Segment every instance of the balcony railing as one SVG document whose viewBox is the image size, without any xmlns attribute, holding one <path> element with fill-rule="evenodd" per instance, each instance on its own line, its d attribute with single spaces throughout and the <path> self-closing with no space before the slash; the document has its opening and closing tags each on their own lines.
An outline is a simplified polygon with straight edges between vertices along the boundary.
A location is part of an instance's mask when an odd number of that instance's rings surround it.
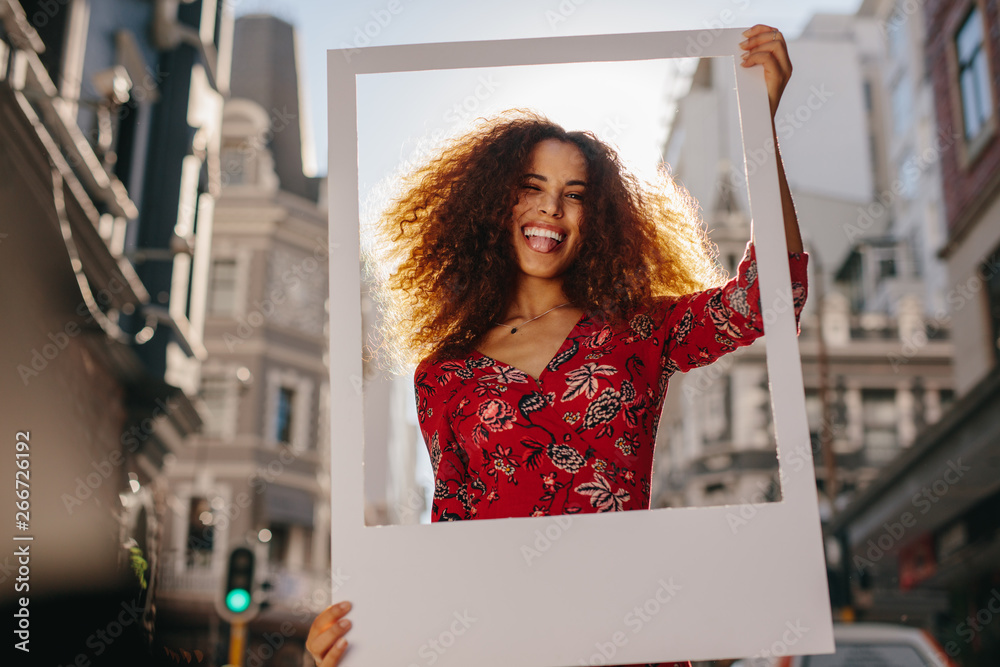
<svg viewBox="0 0 1000 667">
<path fill-rule="evenodd" d="M 222 584 L 223 573 L 212 568 L 198 567 L 179 571 L 171 569 L 164 569 L 161 573 L 160 587 L 162 591 L 193 593 L 199 593 L 206 597 L 214 595 Z"/>
</svg>

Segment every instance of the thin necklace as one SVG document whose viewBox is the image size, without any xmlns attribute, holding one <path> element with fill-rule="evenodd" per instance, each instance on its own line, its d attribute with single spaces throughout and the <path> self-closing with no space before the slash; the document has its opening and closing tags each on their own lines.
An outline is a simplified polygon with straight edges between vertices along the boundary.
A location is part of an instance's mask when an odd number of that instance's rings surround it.
<svg viewBox="0 0 1000 667">
<path fill-rule="evenodd" d="M 519 327 L 522 327 L 528 323 L 532 321 L 536 320 L 554 310 L 571 304 L 568 302 L 553 307 L 537 316 L 523 322 L 519 325 L 513 327 L 510 332 L 512 334 L 516 333 Z M 496 326 L 503 326 L 505 327 L 509 325 L 502 323 L 496 323 Z"/>
</svg>

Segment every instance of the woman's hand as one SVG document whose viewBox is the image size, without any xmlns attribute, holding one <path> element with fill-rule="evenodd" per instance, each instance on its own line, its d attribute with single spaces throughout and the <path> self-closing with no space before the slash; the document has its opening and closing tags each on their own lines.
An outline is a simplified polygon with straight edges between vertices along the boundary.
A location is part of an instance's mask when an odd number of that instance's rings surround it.
<svg viewBox="0 0 1000 667">
<path fill-rule="evenodd" d="M 743 33 L 746 38 L 740 45 L 744 52 L 742 66 L 749 67 L 760 64 L 764 66 L 765 79 L 769 98 L 772 119 L 774 118 L 782 93 L 791 76 L 792 68 L 784 38 L 779 30 L 759 23 Z"/>
<path fill-rule="evenodd" d="M 344 617 L 351 607 L 350 602 L 342 602 L 329 607 L 319 614 L 312 624 L 305 643 L 307 649 L 318 667 L 334 667 L 338 665 L 347 645 L 344 635 L 350 628 L 351 622 Z"/>
</svg>

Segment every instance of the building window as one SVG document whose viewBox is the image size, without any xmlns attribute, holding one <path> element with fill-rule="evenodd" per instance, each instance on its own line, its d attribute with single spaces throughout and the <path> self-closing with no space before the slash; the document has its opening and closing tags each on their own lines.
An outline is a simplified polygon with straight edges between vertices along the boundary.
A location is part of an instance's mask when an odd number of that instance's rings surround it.
<svg viewBox="0 0 1000 667">
<path fill-rule="evenodd" d="M 907 150 L 905 159 L 901 160 L 897 169 L 897 176 L 900 186 L 900 194 L 906 200 L 913 200 L 919 193 L 920 180 L 922 173 L 921 164 L 915 156 L 912 150 Z"/>
<path fill-rule="evenodd" d="M 879 260 L 879 279 L 894 277 L 897 275 L 896 266 L 896 261 L 894 257 L 884 257 Z"/>
<path fill-rule="evenodd" d="M 986 292 L 988 303 L 988 312 L 991 323 L 992 345 L 995 363 L 1000 361 L 1000 252 L 996 252 L 989 261 L 984 264 L 980 272 L 982 276 L 986 276 Z"/>
<path fill-rule="evenodd" d="M 69 12 L 64 1 L 60 6 L 38 0 L 21 0 L 21 4 L 28 21 L 45 45 L 44 51 L 39 54 L 39 59 L 47 71 L 52 82 L 60 87 L 64 64 L 64 60 L 68 55 L 64 47 L 66 40 L 66 33 L 69 28 L 67 17 Z"/>
<path fill-rule="evenodd" d="M 955 394 L 953 389 L 941 389 L 939 392 L 939 401 L 941 414 L 945 414 L 953 405 L 955 401 Z"/>
<path fill-rule="evenodd" d="M 253 163 L 250 157 L 253 151 L 247 146 L 237 146 L 235 147 L 223 147 L 220 156 L 222 182 L 223 186 L 250 184 L 254 182 Z"/>
<path fill-rule="evenodd" d="M 869 265 L 874 275 L 876 284 L 880 284 L 885 279 L 895 277 L 900 274 L 899 250 L 897 246 L 893 245 L 885 247 L 872 247 L 869 249 L 870 261 Z"/>
<path fill-rule="evenodd" d="M 300 528 L 302 539 L 302 556 L 303 560 L 302 565 L 303 569 L 309 569 L 313 561 L 312 555 L 313 547 L 314 532 L 312 528 L 308 526 L 303 526 Z"/>
<path fill-rule="evenodd" d="M 315 442 L 311 433 L 314 427 L 312 402 L 313 382 L 292 370 L 271 369 L 268 373 L 267 388 L 267 399 L 264 434 L 269 443 L 281 444 L 303 450 L 315 448 Z"/>
<path fill-rule="evenodd" d="M 710 497 L 719 494 L 724 494 L 726 491 L 726 485 L 723 483 L 712 483 L 706 485 L 704 492 L 706 497 Z"/>
<path fill-rule="evenodd" d="M 906 40 L 907 34 L 903 27 L 907 22 L 905 11 L 902 7 L 896 7 L 888 20 L 888 33 L 889 49 L 892 56 L 897 59 L 902 59 L 905 55 Z"/>
<path fill-rule="evenodd" d="M 896 136 L 902 136 L 909 130 L 913 117 L 913 112 L 914 103 L 909 81 L 906 77 L 900 76 L 897 80 L 891 94 L 893 118 L 893 131 Z"/>
<path fill-rule="evenodd" d="M 991 114 L 992 100 L 989 77 L 987 55 L 984 45 L 984 32 L 981 13 L 978 7 L 974 7 L 959 30 L 955 38 L 958 63 L 958 71 L 966 139 L 971 140 L 978 136 Z"/>
<path fill-rule="evenodd" d="M 814 453 L 819 451 L 822 440 L 822 432 L 824 420 L 823 407 L 821 397 L 819 391 L 815 389 L 805 389 L 805 405 L 811 443 Z"/>
<path fill-rule="evenodd" d="M 730 402 L 730 390 L 731 376 L 725 375 L 714 380 L 709 380 L 709 384 L 699 393 L 698 398 L 695 402 L 700 418 L 704 443 L 708 446 L 728 443 L 731 438 L 729 425 L 731 417 Z M 699 380 L 706 379 L 699 376 Z"/>
<path fill-rule="evenodd" d="M 862 410 L 866 458 L 870 464 L 880 466 L 889 462 L 897 453 L 899 444 L 898 437 L 898 419 L 895 389 L 863 389 L 862 394 Z"/>
<path fill-rule="evenodd" d="M 208 312 L 212 315 L 230 315 L 234 313 L 236 302 L 236 288 L 237 264 L 235 259 L 215 259 L 212 264 L 212 268 L 208 298 Z"/>
<path fill-rule="evenodd" d="M 206 407 L 207 411 L 204 422 L 203 433 L 208 436 L 218 437 L 225 433 L 228 425 L 231 420 L 232 414 L 229 392 L 232 383 L 223 376 L 203 375 L 199 395 Z"/>
<path fill-rule="evenodd" d="M 294 389 L 283 386 L 279 388 L 277 410 L 275 437 L 278 442 L 292 444 L 294 403 L 295 395 Z"/>
<path fill-rule="evenodd" d="M 117 128 L 115 135 L 114 153 L 115 159 L 113 169 L 115 174 L 127 190 L 131 187 L 134 162 L 133 157 L 138 138 L 140 106 L 134 98 L 131 98 L 121 105 L 116 114 Z"/>
<path fill-rule="evenodd" d="M 290 533 L 289 526 L 285 524 L 273 523 L 269 526 L 271 537 L 269 541 L 269 561 L 271 565 L 278 566 L 284 565 L 287 557 L 290 538 Z"/>
<path fill-rule="evenodd" d="M 188 534 L 186 544 L 186 563 L 188 568 L 207 568 L 211 566 L 214 543 L 214 519 L 209 501 L 203 497 L 191 497 L 189 511 Z"/>
<path fill-rule="evenodd" d="M 925 247 L 923 234 L 918 229 L 914 229 L 909 236 L 909 245 L 911 249 L 910 258 L 912 266 L 912 274 L 916 277 L 923 277 L 925 269 Z"/>
<path fill-rule="evenodd" d="M 820 461 L 823 455 L 822 450 L 824 435 L 828 436 L 831 444 L 838 450 L 846 443 L 847 415 L 843 385 L 838 383 L 838 387 L 827 387 L 827 400 L 829 404 L 825 415 L 822 396 L 819 390 L 809 388 L 805 390 L 805 403 L 807 419 L 814 458 Z"/>
</svg>

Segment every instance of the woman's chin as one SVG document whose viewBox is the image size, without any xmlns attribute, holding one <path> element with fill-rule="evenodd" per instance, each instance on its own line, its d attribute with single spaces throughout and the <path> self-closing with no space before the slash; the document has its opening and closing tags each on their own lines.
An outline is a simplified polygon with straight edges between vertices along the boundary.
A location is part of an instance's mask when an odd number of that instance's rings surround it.
<svg viewBox="0 0 1000 667">
<path fill-rule="evenodd" d="M 566 272 L 569 267 L 560 262 L 556 265 L 550 263 L 528 262 L 521 262 L 519 265 L 520 273 L 524 276 L 542 280 L 549 280 L 561 282 Z"/>
</svg>

